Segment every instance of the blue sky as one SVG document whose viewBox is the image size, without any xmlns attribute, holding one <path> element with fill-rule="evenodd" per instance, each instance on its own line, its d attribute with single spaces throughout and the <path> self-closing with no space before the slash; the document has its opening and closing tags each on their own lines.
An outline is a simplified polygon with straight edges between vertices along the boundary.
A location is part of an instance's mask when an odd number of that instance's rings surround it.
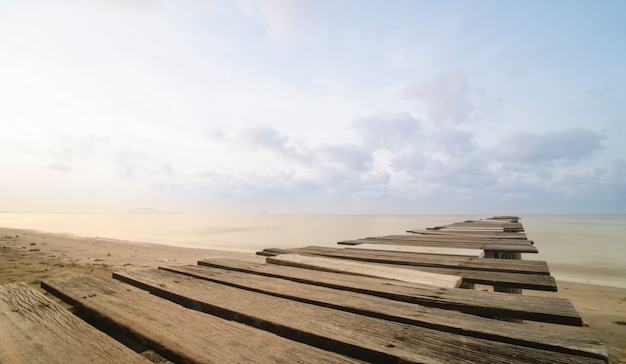
<svg viewBox="0 0 626 364">
<path fill-rule="evenodd" d="M 0 210 L 27 211 L 111 212 L 140 207 L 193 212 L 462 213 L 533 213 L 626 212 L 626 1 L 282 1 L 115 1 L 0 1 L 0 195 Z"/>
</svg>

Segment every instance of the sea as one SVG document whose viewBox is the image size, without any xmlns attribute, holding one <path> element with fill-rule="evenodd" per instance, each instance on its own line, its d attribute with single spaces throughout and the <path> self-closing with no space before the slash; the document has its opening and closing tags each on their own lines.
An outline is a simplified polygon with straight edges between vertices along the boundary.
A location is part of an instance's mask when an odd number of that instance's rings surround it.
<svg viewBox="0 0 626 364">
<path fill-rule="evenodd" d="M 489 217 L 484 215 L 343 215 L 321 214 L 310 215 L 300 214 L 281 215 L 269 214 L 203 214 L 163 213 L 85 214 L 53 213 L 24 213 L 6 212 L 0 214 L 0 226 L 69 235 L 155 243 L 181 247 L 203 248 L 253 253 L 266 248 L 293 248 L 311 245 L 337 247 L 338 241 L 394 234 L 402 234 L 406 231 Z M 573 215 L 530 215 L 519 215 L 529 240 L 533 240 L 540 254 L 523 254 L 523 259 L 547 261 L 553 276 L 559 280 L 564 280 L 626 288 L 626 215 L 577 214 Z"/>
</svg>

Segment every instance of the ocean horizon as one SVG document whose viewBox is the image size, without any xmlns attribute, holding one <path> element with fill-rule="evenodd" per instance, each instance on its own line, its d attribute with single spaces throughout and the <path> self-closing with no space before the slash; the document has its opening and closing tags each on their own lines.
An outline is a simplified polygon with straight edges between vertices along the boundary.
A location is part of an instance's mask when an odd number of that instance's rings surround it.
<svg viewBox="0 0 626 364">
<path fill-rule="evenodd" d="M 267 248 L 294 248 L 312 245 L 336 247 L 338 241 L 393 234 L 403 234 L 408 230 L 419 229 L 457 222 L 491 217 L 491 215 L 456 214 L 426 215 L 320 214 L 205 214 L 153 213 L 148 211 L 133 211 L 133 213 L 109 214 L 39 213 L 0 212 L 0 227 L 27 229 L 66 235 L 162 244 L 181 247 L 212 249 L 252 253 Z M 626 250 L 623 243 L 626 232 L 626 214 L 528 214 L 519 216 L 529 240 L 533 240 L 540 254 L 524 254 L 523 259 L 547 261 L 556 279 L 626 288 Z"/>
</svg>

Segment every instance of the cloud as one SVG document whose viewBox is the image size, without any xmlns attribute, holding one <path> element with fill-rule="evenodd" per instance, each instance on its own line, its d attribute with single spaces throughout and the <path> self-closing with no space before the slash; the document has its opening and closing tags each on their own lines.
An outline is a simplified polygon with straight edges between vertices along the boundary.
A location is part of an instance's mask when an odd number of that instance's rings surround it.
<svg viewBox="0 0 626 364">
<path fill-rule="evenodd" d="M 143 151 L 132 150 L 124 148 L 117 150 L 115 158 L 116 163 L 123 176 L 129 179 L 132 179 L 136 177 L 137 173 L 142 172 L 147 172 L 150 170 L 151 158 L 149 154 Z"/>
<path fill-rule="evenodd" d="M 99 149 L 108 148 L 111 142 L 108 137 L 99 135 L 90 135 L 82 137 L 62 136 L 57 139 L 57 146 L 45 148 L 44 151 L 53 161 L 48 165 L 50 169 L 62 172 L 69 172 L 73 170 L 75 166 L 91 159 Z"/>
<path fill-rule="evenodd" d="M 531 163 L 538 163 L 560 161 L 572 162 L 581 160 L 590 156 L 603 148 L 602 142 L 605 138 L 605 136 L 592 131 L 580 128 L 573 128 L 565 130 L 538 134 L 524 132 L 519 132 L 506 135 L 498 146 L 489 151 L 494 155 L 494 158 L 505 162 L 513 162 L 526 164 Z"/>
<path fill-rule="evenodd" d="M 279 133 L 276 129 L 264 126 L 256 126 L 244 129 L 233 141 L 238 144 L 259 151 L 266 151 L 284 160 L 295 162 L 301 166 L 313 170 L 332 166 L 359 172 L 366 172 L 371 168 L 373 147 L 367 145 L 343 144 L 322 144 L 314 146 L 307 146 L 304 141 L 297 141 L 284 134 Z"/>
<path fill-rule="evenodd" d="M 434 78 L 422 81 L 406 87 L 401 93 L 402 96 L 409 100 L 425 105 L 428 110 L 428 117 L 430 121 L 441 123 L 460 123 L 469 120 L 472 116 L 474 109 L 471 99 L 476 90 L 470 87 L 466 74 L 460 71 L 452 71 Z"/>
<path fill-rule="evenodd" d="M 348 170 L 360 172 L 368 171 L 371 167 L 372 163 L 372 152 L 366 148 L 354 145 L 326 145 L 319 148 L 320 153 L 328 163 L 338 165 Z"/>
<path fill-rule="evenodd" d="M 417 173 L 423 170 L 428 160 L 426 156 L 421 152 L 417 150 L 413 149 L 399 154 L 395 154 L 390 164 L 391 167 L 396 171 L 402 171 L 406 172 L 410 175 Z"/>
<path fill-rule="evenodd" d="M 473 133 L 469 131 L 465 130 L 449 128 L 441 128 L 433 131 L 432 136 L 433 142 L 440 147 L 443 152 L 450 156 L 460 158 L 468 156 L 477 149 L 472 141 Z"/>
<path fill-rule="evenodd" d="M 359 118 L 352 122 L 351 127 L 363 144 L 373 149 L 378 148 L 384 148 L 390 150 L 396 150 L 404 148 L 409 144 L 413 144 L 419 136 L 422 122 L 418 119 L 414 118 L 407 113 L 383 113 L 378 115 Z"/>
<path fill-rule="evenodd" d="M 301 150 L 305 149 L 304 146 L 298 146 L 294 143 L 286 136 L 281 134 L 273 128 L 264 126 L 259 126 L 248 128 L 243 131 L 240 136 L 240 142 L 244 145 L 260 150 L 265 150 L 269 151 L 275 155 L 283 158 L 305 164 L 313 163 L 314 159 L 313 155 Z"/>
</svg>

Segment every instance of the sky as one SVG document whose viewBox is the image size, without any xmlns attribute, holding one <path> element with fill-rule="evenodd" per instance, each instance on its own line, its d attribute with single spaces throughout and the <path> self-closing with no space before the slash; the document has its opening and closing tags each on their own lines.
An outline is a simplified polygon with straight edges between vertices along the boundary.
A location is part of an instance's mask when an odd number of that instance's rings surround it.
<svg viewBox="0 0 626 364">
<path fill-rule="evenodd" d="M 276 213 L 479 213 L 510 214 L 533 213 L 626 213 L 626 1 L 465 1 L 274 0 L 188 1 L 129 0 L 58 1 L 0 0 L 0 211 L 116 212 L 145 207 L 156 211 Z"/>
</svg>

